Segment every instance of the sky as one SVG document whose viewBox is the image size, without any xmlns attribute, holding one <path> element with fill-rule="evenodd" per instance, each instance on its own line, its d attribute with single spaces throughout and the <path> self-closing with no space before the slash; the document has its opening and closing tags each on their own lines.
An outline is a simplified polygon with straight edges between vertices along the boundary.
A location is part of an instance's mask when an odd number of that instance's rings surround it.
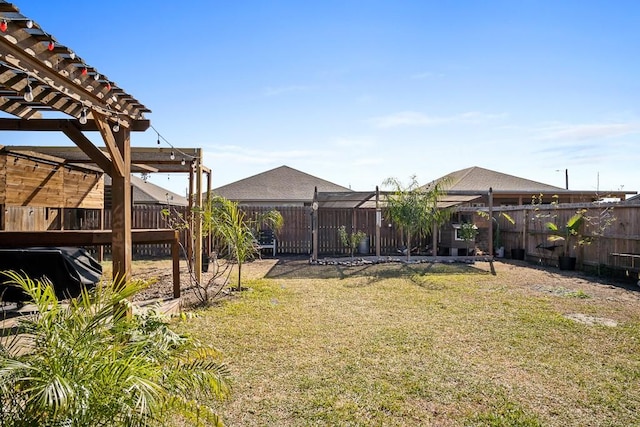
<svg viewBox="0 0 640 427">
<path fill-rule="evenodd" d="M 132 134 L 132 147 L 157 147 L 158 131 L 164 147 L 202 147 L 205 165 L 211 169 L 214 188 L 284 165 L 355 190 L 372 190 L 390 176 L 408 184 L 413 175 L 422 184 L 462 168 L 478 166 L 564 188 L 567 170 L 570 190 L 640 190 L 640 54 L 640 1 L 497 0 L 471 1 L 390 0 L 254 1 L 183 0 L 177 3 L 151 0 L 97 2 L 14 0 L 20 11 L 153 111 L 146 115 L 155 130 Z M 10 133 L 6 145 L 73 145 L 63 134 Z M 186 176 L 155 174 L 150 181 L 180 194 L 186 194 Z"/>
</svg>

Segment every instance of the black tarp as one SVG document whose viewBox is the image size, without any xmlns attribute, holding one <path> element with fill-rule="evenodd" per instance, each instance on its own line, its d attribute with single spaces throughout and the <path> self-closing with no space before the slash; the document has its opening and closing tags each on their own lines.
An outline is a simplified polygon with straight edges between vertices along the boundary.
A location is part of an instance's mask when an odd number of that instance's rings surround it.
<svg viewBox="0 0 640 427">
<path fill-rule="evenodd" d="M 79 296 L 82 287 L 92 288 L 100 281 L 102 273 L 102 267 L 85 249 L 74 247 L 56 247 L 52 248 L 38 247 L 15 249 L 0 249 L 0 271 L 11 270 L 20 273 L 24 273 L 33 280 L 47 278 L 53 285 L 58 299 L 64 299 Z M 8 278 L 0 274 L 0 300 L 13 302 L 24 301 L 26 297 L 21 290 L 6 284 Z"/>
</svg>

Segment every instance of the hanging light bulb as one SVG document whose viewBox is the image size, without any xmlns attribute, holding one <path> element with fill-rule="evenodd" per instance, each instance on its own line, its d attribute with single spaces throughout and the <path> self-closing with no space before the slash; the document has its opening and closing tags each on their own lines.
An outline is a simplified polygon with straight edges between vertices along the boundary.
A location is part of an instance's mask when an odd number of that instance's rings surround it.
<svg viewBox="0 0 640 427">
<path fill-rule="evenodd" d="M 116 123 L 113 125 L 112 130 L 115 132 L 119 132 L 120 128 L 119 124 L 119 120 L 116 120 Z"/>
<path fill-rule="evenodd" d="M 24 97 L 25 101 L 30 102 L 34 101 L 34 97 L 31 85 L 30 86 L 30 82 L 28 82 L 28 83 L 25 90 Z"/>
<path fill-rule="evenodd" d="M 108 83 L 107 81 L 106 86 L 107 91 L 111 91 L 111 85 L 109 81 Z"/>
<path fill-rule="evenodd" d="M 170 153 L 170 158 L 171 160 L 175 160 L 175 154 L 173 150 Z"/>
<path fill-rule="evenodd" d="M 33 28 L 33 21 L 31 20 L 27 20 L 26 23 L 26 27 L 29 29 Z"/>
<path fill-rule="evenodd" d="M 186 163 L 185 159 L 183 158 L 182 157 L 181 164 L 183 167 Z"/>
<path fill-rule="evenodd" d="M 81 75 L 85 76 L 86 74 L 87 76 L 88 71 L 86 66 L 84 67 L 83 68 L 81 72 Z"/>
<path fill-rule="evenodd" d="M 75 52 L 71 51 L 70 50 L 69 55 L 70 59 L 74 60 L 76 56 Z"/>
<path fill-rule="evenodd" d="M 0 31 L 5 32 L 7 31 L 8 25 L 6 20 L 4 18 L 0 23 Z"/>
<path fill-rule="evenodd" d="M 161 144 L 160 140 L 160 136 L 158 132 L 157 135 L 157 144 L 159 145 Z"/>
<path fill-rule="evenodd" d="M 99 72 L 98 74 L 97 72 L 94 76 L 94 80 L 97 80 L 95 81 L 99 80 L 100 76 Z"/>
<path fill-rule="evenodd" d="M 87 122 L 87 108 L 85 107 L 83 107 L 79 120 L 80 124 L 85 125 Z"/>
<path fill-rule="evenodd" d="M 53 51 L 55 46 L 54 42 L 51 39 L 48 44 L 48 47 L 47 47 L 49 51 Z"/>
</svg>

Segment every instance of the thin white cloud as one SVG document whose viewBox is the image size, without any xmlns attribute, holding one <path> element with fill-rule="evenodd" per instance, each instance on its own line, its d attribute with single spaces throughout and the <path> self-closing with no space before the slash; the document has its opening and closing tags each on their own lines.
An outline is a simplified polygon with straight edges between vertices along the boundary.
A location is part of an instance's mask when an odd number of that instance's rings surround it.
<svg viewBox="0 0 640 427">
<path fill-rule="evenodd" d="M 640 133 L 640 123 L 597 123 L 595 124 L 579 124 L 575 125 L 569 124 L 562 124 L 542 128 L 539 130 L 540 134 L 537 139 L 542 140 L 555 140 L 576 141 L 594 139 L 613 138 L 633 134 Z"/>
<path fill-rule="evenodd" d="M 405 127 L 409 126 L 416 127 L 427 127 L 445 124 L 479 124 L 507 117 L 505 113 L 497 114 L 491 114 L 479 112 L 466 112 L 451 116 L 430 116 L 423 113 L 411 111 L 405 111 L 385 116 L 377 117 L 368 120 L 377 128 L 382 128 Z"/>
<path fill-rule="evenodd" d="M 423 80 L 442 77 L 445 75 L 441 73 L 426 72 L 422 72 L 420 73 L 416 73 L 411 75 L 410 78 L 412 79 L 419 80 Z"/>
<path fill-rule="evenodd" d="M 232 145 L 208 146 L 207 150 L 208 157 L 217 161 L 231 161 L 239 163 L 258 164 L 267 164 L 275 162 L 282 162 L 294 159 L 307 158 L 318 155 L 318 152 L 313 150 L 272 150 L 253 149 Z"/>
<path fill-rule="evenodd" d="M 339 137 L 334 139 L 329 142 L 330 145 L 342 148 L 356 148 L 354 149 L 368 148 L 374 145 L 374 143 L 372 140 L 364 138 L 353 138 Z"/>
<path fill-rule="evenodd" d="M 288 93 L 295 92 L 300 92 L 308 90 L 309 88 L 308 86 L 298 85 L 292 85 L 288 86 L 270 87 L 272 86 L 266 87 L 263 91 L 264 96 L 276 96 Z"/>
</svg>

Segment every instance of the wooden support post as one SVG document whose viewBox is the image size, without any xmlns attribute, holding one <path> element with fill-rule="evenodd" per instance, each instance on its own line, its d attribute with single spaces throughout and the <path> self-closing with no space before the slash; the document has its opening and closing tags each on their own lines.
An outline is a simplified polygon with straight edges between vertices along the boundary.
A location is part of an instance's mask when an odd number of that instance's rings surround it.
<svg viewBox="0 0 640 427">
<path fill-rule="evenodd" d="M 193 211 L 194 205 L 193 194 L 194 182 L 193 184 L 194 176 L 194 171 L 192 167 L 189 172 L 188 202 L 188 206 L 186 214 L 187 222 L 189 226 L 189 230 L 191 234 L 191 238 L 187 240 L 187 261 L 192 269 L 193 267 L 193 253 L 194 249 L 193 246 L 193 242 L 196 237 L 194 233 L 193 224 Z"/>
<path fill-rule="evenodd" d="M 494 255 L 493 238 L 493 191 L 491 186 L 488 192 L 488 205 L 489 223 L 488 250 L 492 260 Z"/>
<path fill-rule="evenodd" d="M 212 187 L 212 175 L 210 169 L 207 172 L 207 184 L 206 201 L 205 199 L 206 207 L 210 205 L 211 201 L 212 193 L 211 195 Z M 206 243 L 206 253 L 210 256 L 212 249 L 212 234 L 210 231 L 207 236 Z"/>
<path fill-rule="evenodd" d="M 489 254 L 490 270 L 492 275 L 496 275 L 494 264 L 493 265 L 494 259 L 493 234 L 493 191 L 491 186 L 488 193 L 489 213 Z"/>
<path fill-rule="evenodd" d="M 381 247 L 380 237 L 381 235 L 382 217 L 379 199 L 380 194 L 379 193 L 379 188 L 380 187 L 376 186 L 376 218 L 375 241 L 375 249 L 376 257 L 380 257 Z"/>
<path fill-rule="evenodd" d="M 180 257 L 179 234 L 176 229 L 175 240 L 171 244 L 172 263 L 173 269 L 173 297 L 178 299 L 181 295 L 180 282 Z"/>
<path fill-rule="evenodd" d="M 131 195 L 130 168 L 131 164 L 130 141 L 130 131 L 122 125 L 120 131 L 112 133 L 121 161 L 122 171 L 117 167 L 112 167 L 112 251 L 113 277 L 124 281 L 128 280 L 131 269 L 132 257 L 132 241 L 131 236 L 132 216 Z M 105 120 L 102 127 L 106 132 L 111 133 L 109 123 Z"/>
<path fill-rule="evenodd" d="M 202 223 L 202 215 L 201 211 L 202 205 L 202 152 L 199 147 L 197 150 L 197 161 L 195 175 L 196 173 L 196 189 L 195 198 L 196 210 L 194 216 L 194 230 L 195 238 L 194 245 L 195 243 L 194 253 L 195 275 L 197 283 L 202 283 L 202 268 L 203 246 Z"/>
<path fill-rule="evenodd" d="M 312 258 L 313 262 L 318 260 L 318 213 L 319 205 L 317 199 L 317 187 L 315 187 L 314 192 L 314 196 L 312 206 Z"/>
</svg>

